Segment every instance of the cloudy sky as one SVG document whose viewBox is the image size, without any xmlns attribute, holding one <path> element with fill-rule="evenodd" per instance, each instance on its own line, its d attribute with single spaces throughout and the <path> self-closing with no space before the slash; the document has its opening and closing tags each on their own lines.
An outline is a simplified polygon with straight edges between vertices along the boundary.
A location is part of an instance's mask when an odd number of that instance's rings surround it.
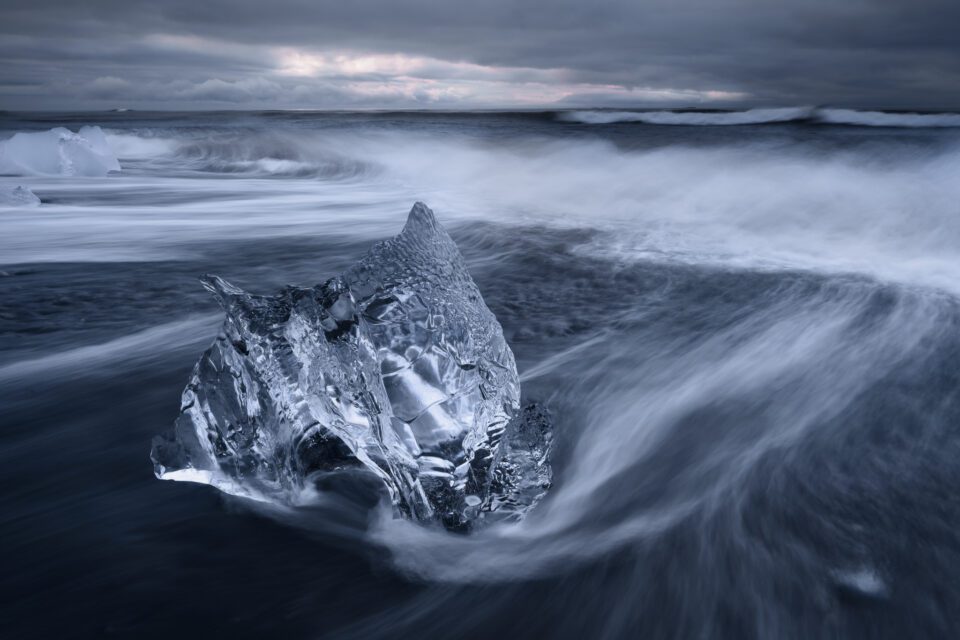
<svg viewBox="0 0 960 640">
<path fill-rule="evenodd" d="M 712 106 L 828 104 L 855 107 L 960 108 L 960 0 L 634 0 L 627 2 L 520 0 L 2 0 L 0 14 L 0 109 L 203 108 L 524 108 L 578 106 Z"/>
</svg>

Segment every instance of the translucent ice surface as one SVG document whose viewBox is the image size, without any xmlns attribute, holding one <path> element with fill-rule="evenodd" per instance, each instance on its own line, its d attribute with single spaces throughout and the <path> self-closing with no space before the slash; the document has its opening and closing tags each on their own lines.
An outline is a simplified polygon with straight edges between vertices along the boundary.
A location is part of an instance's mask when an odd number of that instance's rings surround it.
<svg viewBox="0 0 960 640">
<path fill-rule="evenodd" d="M 26 175 L 105 176 L 110 172 L 121 171 L 120 164 L 108 144 L 101 128 L 85 126 L 75 133 L 63 127 L 59 127 L 43 132 L 18 133 L 6 140 L 0 141 L 0 175 Z"/>
<path fill-rule="evenodd" d="M 465 529 L 479 519 L 520 518 L 550 487 L 550 424 L 544 411 L 532 406 L 519 412 L 520 388 L 514 359 L 497 320 L 485 304 L 455 244 L 425 205 L 416 203 L 400 235 L 375 245 L 363 259 L 339 276 L 313 288 L 288 287 L 276 296 L 252 296 L 214 276 L 204 281 L 227 313 L 220 335 L 196 365 L 182 399 L 182 412 L 171 435 L 155 440 L 152 456 L 158 478 L 208 483 L 227 493 L 295 505 L 318 476 L 361 465 L 381 479 L 399 513 L 421 520 L 435 520 L 452 529 Z"/>
</svg>

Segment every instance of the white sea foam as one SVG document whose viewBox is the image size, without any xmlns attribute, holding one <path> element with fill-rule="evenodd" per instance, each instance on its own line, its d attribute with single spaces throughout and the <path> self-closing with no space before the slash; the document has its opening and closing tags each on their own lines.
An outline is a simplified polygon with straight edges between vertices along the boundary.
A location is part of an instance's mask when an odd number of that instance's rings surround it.
<svg viewBox="0 0 960 640">
<path fill-rule="evenodd" d="M 933 128 L 960 127 L 960 113 L 907 113 L 872 111 L 862 111 L 846 109 L 820 109 L 817 114 L 818 121 L 830 124 L 837 124 L 878 127 Z"/>
<path fill-rule="evenodd" d="M 863 328 L 862 315 L 875 291 L 854 286 L 843 292 L 822 291 L 812 296 L 785 288 L 776 304 L 757 307 L 722 330 L 698 340 L 622 342 L 616 339 L 594 341 L 574 366 L 553 370 L 550 383 L 560 396 L 574 396 L 590 406 L 570 446 L 576 453 L 562 471 L 562 480 L 524 523 L 467 537 L 443 535 L 383 517 L 372 532 L 373 540 L 390 549 L 399 568 L 427 579 L 455 582 L 507 581 L 563 571 L 623 546 L 657 537 L 688 518 L 726 512 L 736 522 L 753 472 L 772 451 L 787 450 L 838 419 L 868 389 L 898 370 L 905 360 L 932 346 L 944 332 L 941 304 L 935 297 L 908 295 L 868 330 Z M 685 463 L 657 465 L 658 451 L 668 454 L 698 411 L 713 416 L 716 408 L 773 393 L 781 385 L 786 389 L 752 421 L 725 426 L 722 418 L 705 418 L 701 430 L 687 432 L 687 437 L 710 441 L 709 449 Z M 888 585 L 876 571 L 867 566 L 832 574 L 837 584 L 873 597 L 884 596 Z M 739 528 L 733 529 L 739 546 L 756 544 Z"/>
<path fill-rule="evenodd" d="M 625 111 L 583 110 L 560 113 L 560 118 L 565 121 L 589 124 L 606 124 L 624 122 L 634 122 L 663 125 L 707 126 L 722 126 L 786 122 L 810 118 L 815 110 L 808 107 L 790 107 L 788 108 L 762 108 L 740 111 L 718 112 L 684 111 Z"/>
<path fill-rule="evenodd" d="M 176 151 L 178 144 L 175 139 L 159 137 L 151 135 L 139 135 L 117 131 L 108 131 L 104 133 L 106 142 L 109 148 L 118 159 L 140 159 L 161 156 L 171 154 Z"/>
<path fill-rule="evenodd" d="M 932 128 L 960 127 L 960 113 L 918 113 L 867 111 L 848 109 L 802 107 L 780 108 L 761 108 L 738 111 L 709 112 L 699 111 L 632 111 L 586 110 L 561 112 L 558 117 L 562 121 L 586 124 L 639 123 L 658 125 L 710 126 L 751 125 L 800 121 L 808 121 L 812 123 L 879 127 Z"/>
<path fill-rule="evenodd" d="M 189 250 L 190 242 L 289 236 L 330 231 L 330 224 L 373 239 L 390 216 L 399 216 L 417 198 L 429 202 L 449 224 L 480 219 L 509 224 L 533 223 L 597 228 L 615 234 L 616 242 L 601 241 L 591 249 L 621 258 L 663 259 L 738 266 L 859 272 L 893 280 L 960 290 L 960 226 L 955 203 L 960 201 L 960 148 L 951 142 L 897 154 L 855 149 L 831 151 L 799 144 L 787 147 L 745 142 L 709 147 L 671 146 L 648 149 L 624 149 L 604 140 L 520 138 L 494 144 L 467 137 L 406 132 L 303 132 L 288 149 L 292 136 L 282 135 L 273 141 L 238 139 L 239 151 L 223 143 L 208 143 L 200 155 L 209 170 L 180 177 L 177 165 L 197 160 L 193 140 L 141 147 L 141 173 L 118 180 L 36 178 L 31 186 L 45 193 L 44 217 L 12 211 L 4 215 L 0 251 L 6 261 L 163 259 Z M 296 170 L 327 163 L 336 169 L 304 176 Z M 238 163 L 249 165 L 251 173 L 236 175 Z M 230 182 L 212 168 L 224 165 Z M 278 155 L 298 160 L 272 160 Z"/>
<path fill-rule="evenodd" d="M 955 203 L 960 201 L 960 149 L 956 145 L 892 156 L 859 150 L 827 152 L 798 146 L 786 149 L 747 143 L 705 148 L 677 146 L 629 151 L 600 140 L 517 141 L 509 146 L 431 139 L 401 141 L 354 140 L 352 149 L 363 157 L 378 158 L 386 174 L 447 214 L 518 223 L 523 221 L 600 228 L 613 234 L 618 242 L 600 241 L 596 249 L 605 252 L 618 251 L 621 258 L 665 259 L 749 267 L 810 269 L 857 272 L 960 291 L 960 226 Z"/>
<path fill-rule="evenodd" d="M 377 237 L 418 198 L 429 201 L 456 235 L 458 223 L 484 221 L 516 226 L 518 235 L 550 224 L 597 230 L 601 241 L 578 250 L 623 261 L 682 261 L 700 265 L 860 273 L 960 292 L 959 148 L 953 142 L 883 153 L 884 135 L 872 147 L 837 151 L 799 143 L 789 147 L 741 142 L 703 148 L 684 145 L 629 150 L 599 139 L 509 138 L 490 143 L 468 136 L 336 131 L 257 140 L 239 139 L 240 148 L 185 140 L 129 136 L 129 153 L 151 172 L 111 179 L 42 178 L 30 183 L 52 201 L 40 211 L 6 211 L 0 218 L 0 255 L 6 261 L 157 259 L 230 240 L 315 236 Z M 558 395 L 577 399 L 567 406 L 589 405 L 575 431 L 565 434 L 576 457 L 566 465 L 548 500 L 526 522 L 472 536 L 451 536 L 389 518 L 377 523 L 371 535 L 393 553 L 397 566 L 427 578 L 460 582 L 523 579 L 570 566 L 665 531 L 686 519 L 726 510 L 736 523 L 747 476 L 770 451 L 796 443 L 818 425 L 833 425 L 856 398 L 909 361 L 910 353 L 952 327 L 936 296 L 897 289 L 884 313 L 869 313 L 876 288 L 854 286 L 838 295 L 835 287 L 813 293 L 777 292 L 782 301 L 690 340 L 626 340 L 623 334 L 593 334 L 532 362 L 523 374 L 524 382 L 548 384 Z M 216 318 L 193 318 L 92 345 L 25 358 L 0 368 L 0 383 L 115 369 L 130 359 L 141 363 L 157 356 L 156 344 L 168 349 L 208 342 Z M 670 481 L 652 479 L 650 455 L 692 413 L 715 416 L 718 403 L 766 396 L 771 390 L 788 389 L 771 407 L 752 406 L 766 417 L 742 438 L 711 431 L 708 452 L 667 470 Z M 857 565 L 832 577 L 839 585 L 876 597 L 892 588 L 886 576 Z M 294 180 L 289 166 L 271 164 L 272 159 L 323 167 L 327 161 L 366 168 L 362 182 L 344 178 L 350 172 L 317 172 Z M 169 174 L 180 162 L 195 162 L 196 175 Z"/>
</svg>

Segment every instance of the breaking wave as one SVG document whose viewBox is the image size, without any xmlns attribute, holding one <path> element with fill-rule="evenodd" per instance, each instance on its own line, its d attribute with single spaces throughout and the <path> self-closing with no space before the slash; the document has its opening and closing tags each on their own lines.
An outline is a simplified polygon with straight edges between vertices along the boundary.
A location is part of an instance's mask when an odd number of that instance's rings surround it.
<svg viewBox="0 0 960 640">
<path fill-rule="evenodd" d="M 163 168 L 185 174 L 223 174 L 241 177 L 310 177 L 341 180 L 365 176 L 371 168 L 367 163 L 359 162 L 329 144 L 324 144 L 323 139 L 314 132 L 299 134 L 283 131 L 264 132 L 256 129 L 219 130 L 145 132 L 141 135 L 125 132 L 109 132 L 106 139 L 120 159 L 147 159 Z"/>
<path fill-rule="evenodd" d="M 818 121 L 827 124 L 839 124 L 876 127 L 933 128 L 960 127 L 960 113 L 905 113 L 874 111 L 861 111 L 845 109 L 823 109 L 818 112 Z"/>
<path fill-rule="evenodd" d="M 310 132 L 260 131 L 250 135 L 232 130 L 204 136 L 168 130 L 153 137 L 107 132 L 125 165 L 140 173 L 190 178 L 177 184 L 181 199 L 199 198 L 209 225 L 191 221 L 197 209 L 187 204 L 155 210 L 152 225 L 124 224 L 125 209 L 104 209 L 93 222 L 83 208 L 74 212 L 83 225 L 34 228 L 29 219 L 8 221 L 13 233 L 0 240 L 0 249 L 12 263 L 24 256 L 59 255 L 64 259 L 127 259 L 133 246 L 142 257 L 172 252 L 177 235 L 188 232 L 194 238 L 250 239 L 328 232 L 338 211 L 351 210 L 351 231 L 373 239 L 391 207 L 402 210 L 413 199 L 428 201 L 451 223 L 482 218 L 494 222 L 593 227 L 615 235 L 598 241 L 593 250 L 622 259 L 658 257 L 689 263 L 857 272 L 957 291 L 960 280 L 956 202 L 960 200 L 960 147 L 949 139 L 904 153 L 904 147 L 873 142 L 861 148 L 847 143 L 833 150 L 800 144 L 774 149 L 761 140 L 707 146 L 671 145 L 654 148 L 623 148 L 606 139 L 517 137 L 508 142 L 417 132 Z M 139 208 L 148 203 L 164 204 L 171 195 L 125 191 Z M 223 177 L 271 178 L 270 182 L 230 188 Z M 56 203 L 56 193 L 37 191 L 43 200 Z M 229 207 L 210 207 L 217 201 L 229 202 Z M 317 181 L 335 188 L 318 190 Z"/>
<path fill-rule="evenodd" d="M 722 126 L 751 125 L 796 122 L 808 122 L 813 124 L 844 125 L 874 127 L 933 128 L 960 127 L 960 113 L 918 113 L 865 111 L 846 109 L 800 107 L 785 108 L 762 108 L 739 111 L 712 112 L 698 111 L 626 111 L 586 110 L 562 112 L 557 116 L 561 121 L 585 124 L 641 123 L 659 125 L 700 126 Z"/>
<path fill-rule="evenodd" d="M 723 112 L 671 111 L 614 111 L 594 110 L 565 112 L 560 114 L 560 119 L 565 121 L 588 124 L 604 124 L 630 122 L 665 125 L 708 126 L 724 126 L 753 124 L 780 123 L 810 119 L 815 111 L 811 108 L 797 107 L 795 108 L 776 108 Z"/>
</svg>

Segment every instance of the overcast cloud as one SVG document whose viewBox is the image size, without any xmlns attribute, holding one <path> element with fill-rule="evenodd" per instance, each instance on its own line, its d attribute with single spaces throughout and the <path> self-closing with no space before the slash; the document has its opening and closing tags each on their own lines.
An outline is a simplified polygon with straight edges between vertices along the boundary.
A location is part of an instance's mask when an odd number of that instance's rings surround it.
<svg viewBox="0 0 960 640">
<path fill-rule="evenodd" d="M 832 105 L 857 107 L 960 108 L 960 3 L 956 0 L 635 0 L 631 2 L 513 1 L 269 0 L 90 0 L 4 0 L 0 9 L 0 109 L 201 108 L 515 108 L 563 106 L 653 106 Z"/>
</svg>

